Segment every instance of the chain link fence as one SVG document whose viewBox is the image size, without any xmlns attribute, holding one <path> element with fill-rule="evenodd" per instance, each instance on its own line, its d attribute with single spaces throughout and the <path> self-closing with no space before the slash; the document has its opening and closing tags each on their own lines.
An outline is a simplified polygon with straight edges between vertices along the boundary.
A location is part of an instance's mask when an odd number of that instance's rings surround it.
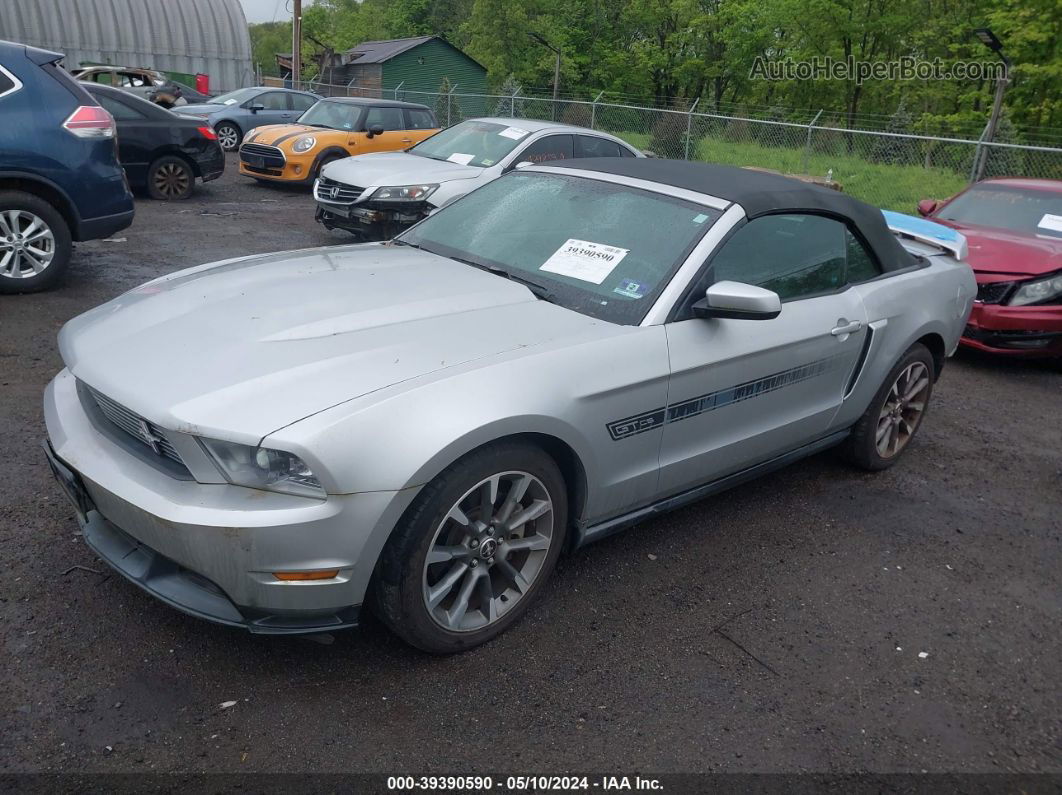
<svg viewBox="0 0 1062 795">
<path fill-rule="evenodd" d="M 653 156 L 759 168 L 830 182 L 839 189 L 873 205 L 911 214 L 921 198 L 947 198 L 979 178 L 1011 176 L 1062 180 L 1062 148 L 993 142 L 981 140 L 846 128 L 819 124 L 821 113 L 807 123 L 700 112 L 697 107 L 661 109 L 593 100 L 557 99 L 529 96 L 452 93 L 373 89 L 308 82 L 301 86 L 322 95 L 396 99 L 423 104 L 433 109 L 441 124 L 448 127 L 470 118 L 486 116 L 549 120 L 610 132 Z"/>
</svg>

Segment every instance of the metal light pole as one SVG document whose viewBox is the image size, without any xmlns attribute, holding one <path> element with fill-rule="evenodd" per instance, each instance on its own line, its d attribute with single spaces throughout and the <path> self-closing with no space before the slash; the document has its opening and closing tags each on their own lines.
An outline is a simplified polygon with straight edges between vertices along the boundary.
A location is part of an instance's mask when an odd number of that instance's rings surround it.
<svg viewBox="0 0 1062 795">
<path fill-rule="evenodd" d="M 1002 109 L 1003 98 L 1007 83 L 1011 62 L 1002 52 L 1003 48 L 1002 43 L 989 28 L 979 28 L 974 31 L 974 35 L 988 48 L 997 54 L 1005 66 L 1004 74 L 996 80 L 996 84 L 991 115 L 984 136 L 985 142 L 990 144 L 994 139 Z M 980 158 L 975 171 L 975 181 L 979 181 L 983 176 L 991 148 L 986 148 Z"/>
<path fill-rule="evenodd" d="M 561 50 L 552 45 L 543 37 L 537 33 L 529 31 L 528 34 L 533 40 L 555 53 L 555 62 L 553 86 L 553 118 L 556 119 L 561 61 Z"/>
<path fill-rule="evenodd" d="M 301 73 L 301 32 L 302 0 L 293 0 L 292 62 L 292 87 L 296 89 L 300 89 Z"/>
</svg>

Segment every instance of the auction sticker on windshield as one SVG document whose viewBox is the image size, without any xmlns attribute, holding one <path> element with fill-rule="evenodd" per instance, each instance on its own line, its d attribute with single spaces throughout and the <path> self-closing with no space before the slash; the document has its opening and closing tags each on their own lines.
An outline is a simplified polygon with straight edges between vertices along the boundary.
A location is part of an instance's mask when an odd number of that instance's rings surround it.
<svg viewBox="0 0 1062 795">
<path fill-rule="evenodd" d="M 601 284 L 630 251 L 625 249 L 589 241 L 569 239 L 539 268 L 541 270 L 597 284 Z"/>
<path fill-rule="evenodd" d="M 1038 224 L 1039 227 L 1045 229 L 1058 232 L 1062 232 L 1062 216 L 1049 214 L 1045 214 Z"/>
<path fill-rule="evenodd" d="M 520 140 L 528 134 L 528 131 L 520 128 L 510 126 L 498 133 L 498 135 L 515 140 Z"/>
<path fill-rule="evenodd" d="M 446 159 L 452 162 L 462 165 L 467 165 L 475 158 L 475 154 L 453 153 Z"/>
</svg>

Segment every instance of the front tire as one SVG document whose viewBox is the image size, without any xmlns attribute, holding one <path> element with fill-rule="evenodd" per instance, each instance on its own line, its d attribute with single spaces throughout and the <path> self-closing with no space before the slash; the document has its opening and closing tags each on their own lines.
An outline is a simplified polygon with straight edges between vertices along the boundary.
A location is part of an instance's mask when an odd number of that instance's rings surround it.
<svg viewBox="0 0 1062 795">
<path fill-rule="evenodd" d="M 502 441 L 482 448 L 460 459 L 423 488 L 386 545 L 378 567 L 375 598 L 379 616 L 398 635 L 417 648 L 436 654 L 459 652 L 487 642 L 506 630 L 527 611 L 552 573 L 565 541 L 568 511 L 566 486 L 557 464 L 547 453 L 532 444 Z"/>
<path fill-rule="evenodd" d="M 935 375 L 935 364 L 930 351 L 919 342 L 912 346 L 892 369 L 866 411 L 854 427 L 845 445 L 844 452 L 851 463 L 870 471 L 878 471 L 893 466 L 909 446 L 924 419 L 931 397 Z"/>
<path fill-rule="evenodd" d="M 180 157 L 170 155 L 158 158 L 149 166 L 147 180 L 148 195 L 157 200 L 172 201 L 188 199 L 193 193 L 195 185 L 195 174 L 188 162 Z"/>
<path fill-rule="evenodd" d="M 70 230 L 63 216 L 51 205 L 36 195 L 20 191 L 0 191 L 0 293 L 28 293 L 48 289 L 56 283 L 69 263 L 72 247 Z"/>
<path fill-rule="evenodd" d="M 243 137 L 241 129 L 234 124 L 227 122 L 222 122 L 215 127 L 215 133 L 217 134 L 219 143 L 225 152 L 235 151 L 239 146 Z"/>
</svg>

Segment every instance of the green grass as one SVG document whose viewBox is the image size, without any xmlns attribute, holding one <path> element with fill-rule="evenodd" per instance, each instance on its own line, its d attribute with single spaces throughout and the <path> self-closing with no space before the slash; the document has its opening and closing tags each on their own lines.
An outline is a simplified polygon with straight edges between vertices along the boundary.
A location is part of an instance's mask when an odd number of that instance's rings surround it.
<svg viewBox="0 0 1062 795">
<path fill-rule="evenodd" d="M 840 183 L 845 193 L 881 208 L 915 215 L 917 202 L 924 198 L 947 198 L 968 185 L 966 177 L 948 169 L 872 163 L 857 156 L 811 153 L 806 160 L 803 149 L 764 146 L 754 142 L 732 142 L 713 137 L 705 137 L 697 143 L 698 160 L 728 165 L 766 168 L 789 174 L 806 174 L 824 178 L 832 168 L 834 180 Z M 640 150 L 649 148 L 649 135 L 635 132 L 614 132 Z"/>
</svg>

